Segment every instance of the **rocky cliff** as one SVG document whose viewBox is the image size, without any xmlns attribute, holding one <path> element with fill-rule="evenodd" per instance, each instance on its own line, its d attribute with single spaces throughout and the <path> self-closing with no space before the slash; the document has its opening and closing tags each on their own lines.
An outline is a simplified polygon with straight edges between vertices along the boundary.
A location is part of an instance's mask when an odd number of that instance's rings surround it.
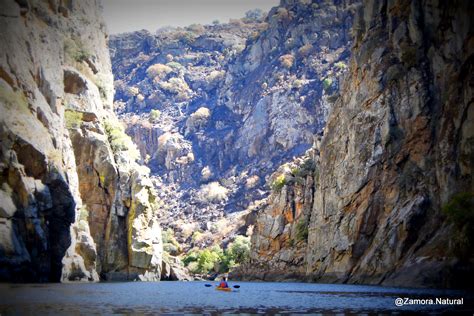
<svg viewBox="0 0 474 316">
<path fill-rule="evenodd" d="M 376 1 L 366 0 L 358 13 L 353 28 L 354 40 L 348 74 L 343 83 L 341 93 L 329 116 L 321 144 L 315 147 L 314 172 L 298 183 L 289 171 L 282 170 L 273 177 L 280 186 L 272 194 L 267 207 L 259 215 L 254 233 L 252 263 L 238 272 L 247 277 L 269 279 L 293 277 L 325 282 L 339 282 L 413 286 L 470 286 L 472 282 L 473 256 L 472 223 L 473 201 L 473 62 L 473 6 L 471 2 L 405 1 Z M 291 241 L 299 230 L 302 235 L 300 247 L 305 248 L 297 255 L 288 255 L 296 250 Z M 307 223 L 306 230 L 298 226 L 298 208 L 301 220 Z"/>
<path fill-rule="evenodd" d="M 105 29 L 99 1 L 9 1 L 1 1 L 0 18 L 0 140 L 0 279 L 4 281 L 98 281 L 100 276 L 104 279 L 131 279 L 156 280 L 160 278 L 162 262 L 161 230 L 157 216 L 159 200 L 145 168 L 137 164 L 138 152 L 113 113 L 113 82 Z"/>
<path fill-rule="evenodd" d="M 127 131 L 138 145 L 142 156 L 152 171 L 161 195 L 172 219 L 170 226 L 175 230 L 180 241 L 191 244 L 191 236 L 182 228 L 191 226 L 210 236 L 216 236 L 215 226 L 228 213 L 240 211 L 247 213 L 267 197 L 266 178 L 282 163 L 302 154 L 312 146 L 316 134 L 321 133 L 326 122 L 327 114 L 339 91 L 339 78 L 346 72 L 350 43 L 350 32 L 356 1 L 326 1 L 318 4 L 307 1 L 283 1 L 280 6 L 273 9 L 265 16 L 239 19 L 222 24 L 206 25 L 192 25 L 186 28 L 161 29 L 154 34 L 143 31 L 114 36 L 111 40 L 111 53 L 117 93 L 115 102 L 118 115 L 127 125 Z M 224 226 L 241 226 L 245 223 L 229 222 Z"/>
</svg>

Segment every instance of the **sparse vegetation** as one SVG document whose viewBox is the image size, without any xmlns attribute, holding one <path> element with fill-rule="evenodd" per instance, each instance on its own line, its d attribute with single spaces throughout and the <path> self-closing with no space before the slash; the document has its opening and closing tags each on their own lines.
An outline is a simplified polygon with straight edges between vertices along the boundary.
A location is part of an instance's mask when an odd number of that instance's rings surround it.
<svg viewBox="0 0 474 316">
<path fill-rule="evenodd" d="M 28 101 L 23 91 L 19 90 L 15 91 L 8 85 L 6 81 L 0 81 L 0 101 L 5 104 L 9 108 L 13 108 L 17 110 L 28 111 L 29 113 Z"/>
<path fill-rule="evenodd" d="M 312 52 L 313 48 L 313 46 L 312 45 L 308 43 L 299 48 L 298 51 L 299 55 L 303 57 L 307 57 Z"/>
<path fill-rule="evenodd" d="M 140 153 L 135 145 L 129 136 L 125 133 L 122 125 L 116 120 L 109 119 L 104 122 L 104 127 L 106 132 L 112 149 L 116 154 L 120 152 L 125 152 L 128 157 L 132 160 L 136 160 L 140 158 Z"/>
<path fill-rule="evenodd" d="M 64 51 L 66 56 L 73 60 L 77 62 L 81 62 L 89 59 L 92 57 L 92 53 L 89 52 L 84 46 L 84 45 L 80 39 L 74 39 L 68 38 L 64 40 Z"/>
<path fill-rule="evenodd" d="M 296 79 L 294 82 L 293 80 L 292 87 L 296 89 L 300 89 L 304 84 L 304 81 L 299 79 Z"/>
<path fill-rule="evenodd" d="M 330 78 L 328 77 L 324 79 L 323 82 L 323 86 L 324 90 L 328 90 L 331 86 L 333 82 L 334 81 Z"/>
<path fill-rule="evenodd" d="M 277 18 L 279 22 L 288 22 L 292 19 L 294 15 L 292 11 L 290 11 L 283 7 L 278 8 L 278 9 L 276 13 Z"/>
<path fill-rule="evenodd" d="M 189 89 L 189 87 L 186 82 L 182 79 L 181 78 L 173 77 L 166 82 L 162 82 L 161 81 L 160 86 L 162 89 L 174 94 L 176 94 L 183 93 Z"/>
<path fill-rule="evenodd" d="M 149 78 L 157 78 L 162 79 L 171 72 L 174 70 L 170 67 L 170 66 L 158 63 L 147 68 L 146 72 Z"/>
<path fill-rule="evenodd" d="M 196 112 L 192 113 L 186 122 L 186 126 L 190 132 L 203 128 L 207 123 L 209 119 L 211 114 L 209 109 L 205 107 L 200 107 Z"/>
<path fill-rule="evenodd" d="M 453 196 L 450 201 L 443 206 L 442 210 L 447 216 L 449 221 L 453 223 L 456 230 L 453 239 L 453 250 L 455 254 L 461 258 L 469 258 L 474 249 L 474 193 L 470 192 L 463 192 Z"/>
<path fill-rule="evenodd" d="M 83 121 L 83 113 L 78 111 L 67 109 L 64 114 L 66 128 L 71 129 L 80 127 L 80 126 Z"/>
<path fill-rule="evenodd" d="M 301 219 L 296 225 L 296 237 L 297 241 L 307 241 L 308 237 L 308 224 L 305 220 Z"/>
<path fill-rule="evenodd" d="M 250 11 L 245 12 L 245 19 L 252 21 L 257 21 L 263 18 L 264 14 L 262 10 L 259 8 L 255 8 L 257 9 L 248 10 Z"/>
<path fill-rule="evenodd" d="M 206 81 L 211 84 L 214 84 L 224 79 L 225 75 L 225 71 L 222 71 L 214 70 L 206 77 Z"/>
<path fill-rule="evenodd" d="M 190 272 L 195 273 L 203 273 L 205 274 L 214 272 L 217 273 L 224 273 L 236 266 L 247 261 L 250 255 L 250 238 L 238 235 L 233 242 L 229 244 L 225 250 L 216 245 L 202 250 L 193 249 L 184 257 L 183 262 Z"/>
<path fill-rule="evenodd" d="M 179 70 L 183 69 L 183 67 L 179 62 L 171 61 L 169 62 L 165 65 L 169 67 L 175 72 L 179 72 Z"/>
<path fill-rule="evenodd" d="M 206 31 L 204 26 L 200 24 L 192 24 L 185 28 L 189 31 L 193 32 L 197 34 L 201 34 L 205 32 Z"/>
<path fill-rule="evenodd" d="M 287 54 L 280 57 L 279 60 L 281 64 L 284 68 L 288 69 L 292 67 L 294 62 L 294 56 L 290 54 Z"/>
<path fill-rule="evenodd" d="M 161 115 L 161 111 L 156 109 L 152 109 L 150 112 L 149 117 L 150 122 L 155 123 L 160 119 Z"/>
<path fill-rule="evenodd" d="M 342 70 L 347 68 L 347 66 L 344 62 L 340 61 L 338 62 L 337 62 L 333 65 L 336 65 L 334 66 Z"/>
<path fill-rule="evenodd" d="M 170 228 L 166 229 L 168 230 L 162 231 L 163 250 L 170 255 L 174 256 L 179 255 L 182 251 L 181 245 L 179 244 L 174 235 L 174 231 Z"/>
<path fill-rule="evenodd" d="M 291 172 L 294 177 L 300 177 L 302 178 L 307 176 L 308 175 L 312 174 L 315 169 L 315 163 L 311 158 L 307 158 L 300 166 L 295 167 L 291 169 Z"/>
<path fill-rule="evenodd" d="M 280 174 L 272 183 L 271 188 L 272 190 L 277 192 L 281 191 L 281 190 L 286 184 L 286 178 L 284 174 Z"/>
<path fill-rule="evenodd" d="M 199 241 L 199 239 L 200 241 L 203 235 L 202 232 L 198 231 L 196 231 L 193 233 L 191 238 L 193 243 L 195 243 Z"/>
<path fill-rule="evenodd" d="M 198 194 L 200 200 L 204 202 L 215 203 L 219 203 L 219 202 L 227 200 L 227 198 L 228 190 L 217 182 L 211 182 L 211 183 L 203 185 L 200 190 Z"/>
</svg>

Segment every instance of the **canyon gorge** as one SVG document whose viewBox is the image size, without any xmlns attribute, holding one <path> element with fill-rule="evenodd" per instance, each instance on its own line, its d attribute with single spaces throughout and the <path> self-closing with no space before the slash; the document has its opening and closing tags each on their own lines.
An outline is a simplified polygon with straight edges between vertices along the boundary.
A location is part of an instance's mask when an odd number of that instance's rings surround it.
<svg viewBox="0 0 474 316">
<path fill-rule="evenodd" d="M 212 23 L 108 35 L 100 1 L 1 1 L 0 114 L 0 280 L 10 282 L 65 282 L 193 280 L 228 272 L 233 280 L 298 281 L 424 287 L 470 287 L 474 273 L 474 152 L 473 71 L 474 63 L 474 5 L 467 1 L 456 2 L 387 0 L 285 0 L 265 14 L 255 9 L 240 19 Z M 213 258 L 204 270 L 204 252 Z"/>
</svg>

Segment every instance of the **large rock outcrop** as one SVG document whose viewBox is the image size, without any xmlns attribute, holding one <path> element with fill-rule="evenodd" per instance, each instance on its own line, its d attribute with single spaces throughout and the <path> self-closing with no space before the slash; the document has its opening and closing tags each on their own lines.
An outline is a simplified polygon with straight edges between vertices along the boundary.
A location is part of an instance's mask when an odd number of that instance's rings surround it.
<svg viewBox="0 0 474 316">
<path fill-rule="evenodd" d="M 336 101 L 325 128 L 313 182 L 306 182 L 315 192 L 310 216 L 305 259 L 299 266 L 300 277 L 323 282 L 340 282 L 414 286 L 471 286 L 473 272 L 472 224 L 468 217 L 472 214 L 473 170 L 473 61 L 474 45 L 472 16 L 474 6 L 469 2 L 409 1 L 376 1 L 366 0 L 358 14 L 353 27 L 354 41 L 348 75 L 342 86 L 341 97 Z M 255 256 L 250 268 L 242 273 L 262 277 L 261 270 L 253 268 L 267 262 Z M 264 228 L 255 230 L 253 246 L 255 252 L 262 248 L 261 238 L 268 238 Z M 272 200 L 269 208 L 279 210 L 268 223 L 274 225 L 276 215 L 282 216 L 286 208 L 278 208 L 278 201 Z M 267 242 L 276 243 L 285 235 L 281 230 Z M 274 259 L 273 266 L 286 266 L 282 260 Z M 290 247 L 286 245 L 277 251 L 280 255 Z M 265 225 L 264 214 L 256 225 Z M 462 220 L 453 218 L 453 210 Z"/>
<path fill-rule="evenodd" d="M 10 281 L 99 281 L 99 274 L 104 278 L 139 279 L 158 280 L 161 274 L 161 230 L 157 221 L 158 199 L 148 176 L 148 170 L 136 163 L 137 151 L 117 121 L 112 106 L 113 95 L 112 74 L 105 30 L 99 2 L 92 1 L 1 1 L 0 20 L 0 113 L 0 206 L 0 279 Z"/>
</svg>

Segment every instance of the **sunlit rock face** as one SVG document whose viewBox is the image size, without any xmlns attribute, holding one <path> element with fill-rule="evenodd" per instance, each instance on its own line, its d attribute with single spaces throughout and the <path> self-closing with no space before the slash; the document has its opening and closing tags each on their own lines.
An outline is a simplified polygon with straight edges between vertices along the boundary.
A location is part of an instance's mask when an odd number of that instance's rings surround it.
<svg viewBox="0 0 474 316">
<path fill-rule="evenodd" d="M 472 232 L 469 220 L 456 220 L 452 215 L 472 213 L 473 163 L 472 55 L 474 51 L 472 35 L 472 6 L 469 2 L 452 3 L 432 1 L 368 1 L 358 11 L 353 27 L 354 40 L 348 74 L 343 83 L 341 93 L 328 118 L 321 144 L 316 147 L 314 180 L 298 184 L 290 181 L 273 193 L 268 206 L 257 219 L 253 240 L 253 258 L 247 270 L 239 271 L 243 276 L 270 279 L 274 275 L 263 273 L 274 268 L 283 273 L 294 270 L 296 277 L 322 282 L 339 282 L 413 286 L 438 286 L 457 287 L 472 284 Z M 289 199 L 288 194 L 302 185 L 301 191 L 314 190 L 313 199 L 303 199 L 311 204 L 305 256 L 298 264 L 286 260 L 285 252 L 297 250 L 286 241 L 291 235 L 287 211 L 288 200 L 294 205 L 301 201 L 300 193 Z M 286 173 L 280 170 L 273 178 Z"/>
<path fill-rule="evenodd" d="M 161 231 L 157 221 L 158 199 L 148 177 L 148 171 L 138 165 L 133 157 L 134 148 L 117 123 L 112 109 L 113 91 L 111 67 L 104 24 L 100 15 L 100 5 L 97 1 L 51 2 L 2 1 L 0 21 L 1 54 L 0 61 L 0 171 L 0 279 L 8 281 L 98 281 L 100 276 L 106 278 L 157 280 L 161 274 Z"/>
<path fill-rule="evenodd" d="M 202 232 L 210 232 L 209 227 L 230 212 L 250 210 L 268 196 L 267 178 L 283 163 L 303 153 L 313 145 L 315 135 L 322 133 L 328 113 L 339 92 L 341 77 L 346 72 L 350 48 L 350 31 L 357 1 L 329 1 L 317 4 L 310 1 L 283 1 L 280 6 L 271 10 L 266 17 L 235 20 L 222 24 L 163 29 L 153 34 L 143 31 L 111 36 L 110 47 L 116 88 L 115 107 L 120 119 L 127 124 L 127 132 L 134 140 L 156 179 L 155 183 L 167 205 L 170 222 L 181 242 L 191 242 L 188 235 L 181 232 L 186 223 L 197 223 Z M 211 187 L 224 194 L 212 192 Z"/>
</svg>

